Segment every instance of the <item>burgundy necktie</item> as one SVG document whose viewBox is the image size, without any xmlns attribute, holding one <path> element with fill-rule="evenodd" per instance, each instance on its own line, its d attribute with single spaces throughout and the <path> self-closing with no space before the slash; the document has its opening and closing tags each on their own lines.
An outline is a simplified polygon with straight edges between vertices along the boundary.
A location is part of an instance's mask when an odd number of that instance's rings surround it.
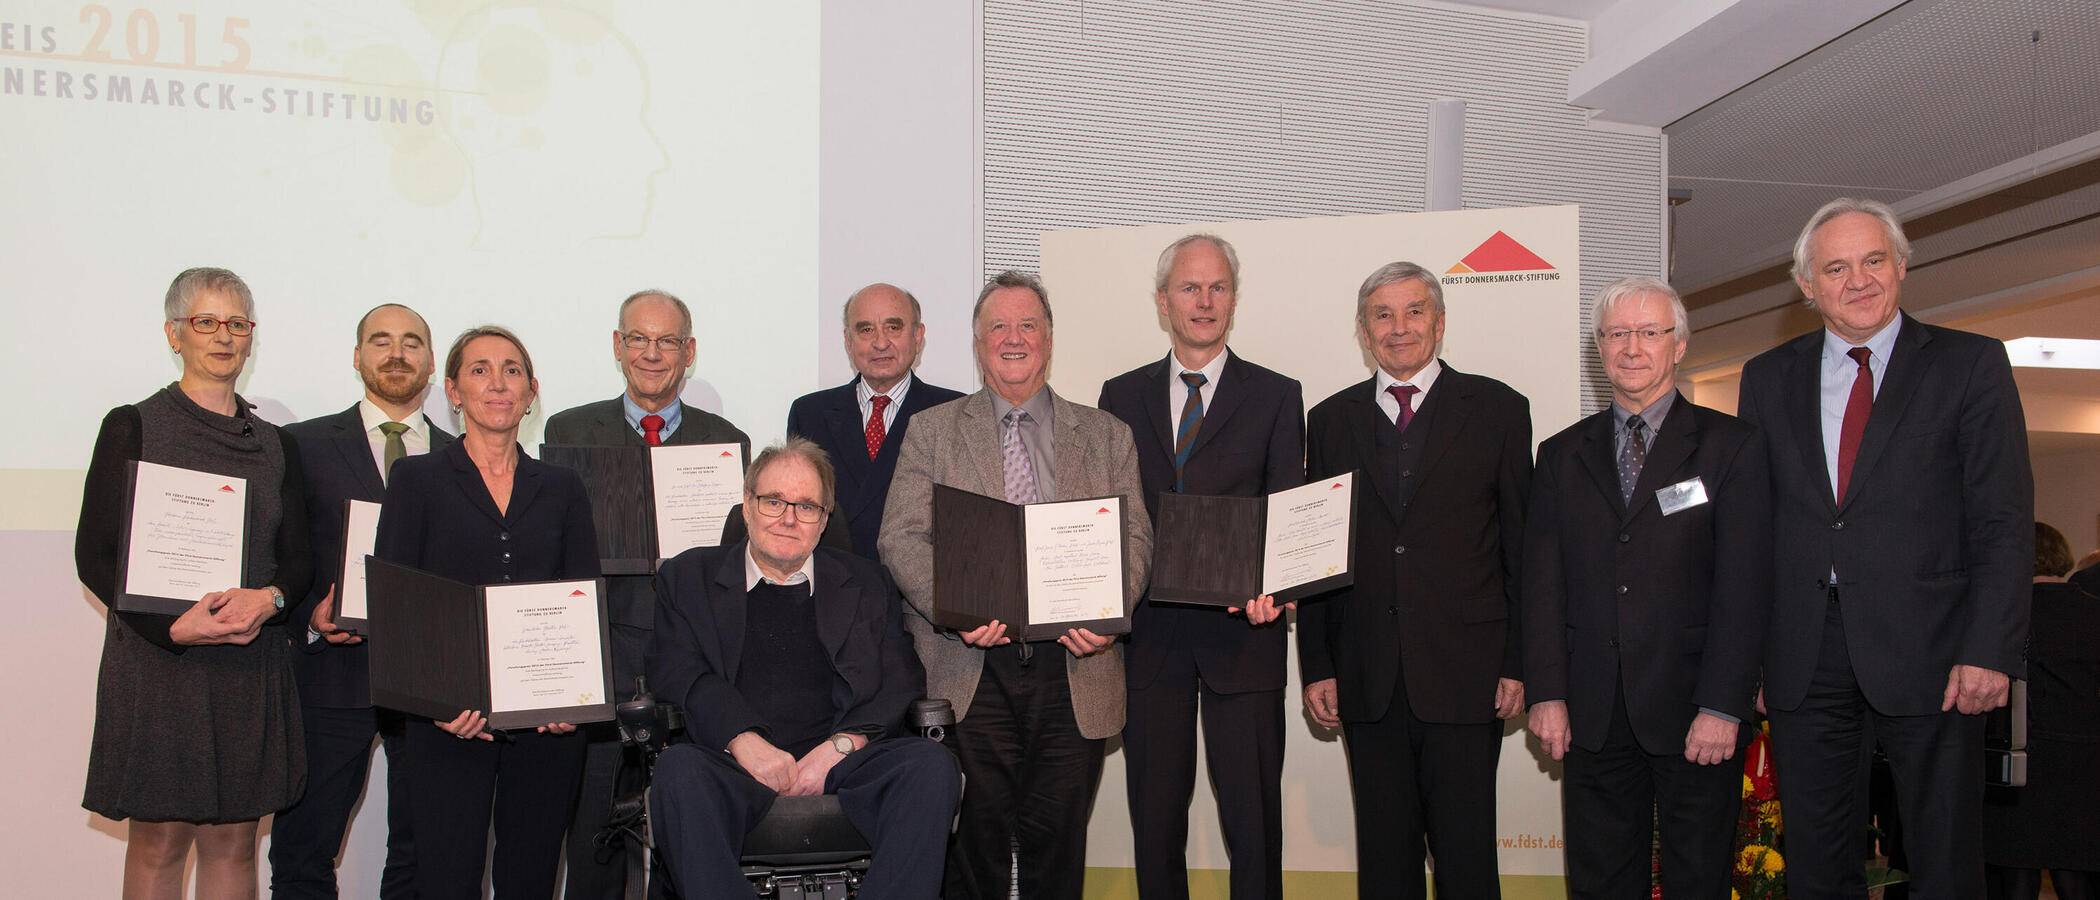
<svg viewBox="0 0 2100 900">
<path fill-rule="evenodd" d="M 645 441 L 652 446 L 662 445 L 661 431 L 665 423 L 663 417 L 652 414 L 642 417 L 640 423 L 644 431 Z"/>
<path fill-rule="evenodd" d="M 1853 347 L 1847 354 L 1858 363 L 1855 380 L 1850 392 L 1842 419 L 1837 470 L 1837 499 L 1841 504 L 1846 496 L 1850 478 L 1871 410 L 1874 391 L 1873 376 L 1868 364 L 1872 352 L 1867 347 Z"/>
<path fill-rule="evenodd" d="M 1411 405 L 1411 397 L 1420 392 L 1419 388 L 1410 384 L 1396 384 L 1388 386 L 1387 391 L 1398 401 L 1399 411 L 1395 423 L 1399 430 L 1404 432 L 1410 423 L 1414 412 Z"/>
<path fill-rule="evenodd" d="M 872 461 L 878 454 L 886 435 L 884 424 L 884 411 L 893 399 L 886 395 L 876 395 L 871 398 L 872 411 L 864 430 L 866 449 L 869 457 Z"/>
</svg>

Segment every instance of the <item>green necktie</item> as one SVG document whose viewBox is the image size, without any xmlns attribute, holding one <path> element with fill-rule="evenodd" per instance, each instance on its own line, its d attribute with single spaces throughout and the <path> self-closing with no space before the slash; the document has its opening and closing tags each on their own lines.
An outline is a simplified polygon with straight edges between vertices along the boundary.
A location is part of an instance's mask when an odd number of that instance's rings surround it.
<svg viewBox="0 0 2100 900">
<path fill-rule="evenodd" d="M 407 455 L 405 443 L 402 435 L 409 429 L 405 423 L 389 421 L 382 423 L 378 426 L 384 436 L 382 479 L 384 481 L 395 463 Z"/>
</svg>

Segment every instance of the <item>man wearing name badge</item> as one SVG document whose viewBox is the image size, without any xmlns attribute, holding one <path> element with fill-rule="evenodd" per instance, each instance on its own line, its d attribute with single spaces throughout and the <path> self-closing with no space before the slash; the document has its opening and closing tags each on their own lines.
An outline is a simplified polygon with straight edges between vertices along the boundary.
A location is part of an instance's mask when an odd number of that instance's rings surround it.
<svg viewBox="0 0 2100 900">
<path fill-rule="evenodd" d="M 836 469 L 838 509 L 833 517 L 848 521 L 854 551 L 880 563 L 878 540 L 885 504 L 903 438 L 913 414 L 963 396 L 959 392 L 923 382 L 912 372 L 925 342 L 920 302 L 909 292 L 881 282 L 860 289 L 849 298 L 843 311 L 845 347 L 857 378 L 845 385 L 809 394 L 795 400 L 787 417 L 787 433 L 810 439 L 824 449 Z"/>
<path fill-rule="evenodd" d="M 1052 348 L 1051 312 L 1045 291 L 1036 277 L 1009 271 L 992 278 L 979 293 L 973 313 L 973 342 L 985 389 L 918 415 L 901 448 L 879 546 L 910 607 L 904 616 L 927 672 L 928 696 L 951 701 L 957 720 L 946 741 L 960 761 L 967 785 L 948 872 L 948 897 L 985 899 L 1009 896 L 1017 861 L 1021 897 L 1078 900 L 1083 890 L 1087 825 L 1104 758 L 1105 740 L 1124 726 L 1125 694 L 1122 661 L 1113 637 L 1070 628 L 1054 643 L 1013 641 L 998 621 L 961 633 L 934 625 L 933 485 L 943 484 L 1020 504 L 1113 495 L 1122 497 L 1126 522 L 1127 598 L 1140 597 L 1151 557 L 1151 533 L 1130 429 L 1109 413 L 1068 402 L 1046 386 Z"/>
<path fill-rule="evenodd" d="M 1825 326 L 1759 355 L 1744 366 L 1737 413 L 1765 433 L 1774 490 L 1774 595 L 1764 650 L 1762 702 L 1770 708 L 1772 747 L 1786 827 L 1789 890 L 1799 900 L 1863 896 L 1868 798 L 1864 774 L 1878 744 L 1893 775 L 1914 900 L 1983 897 L 1982 825 L 1984 713 L 2006 703 L 2010 679 L 2024 676 L 2033 562 L 2033 485 L 2020 400 L 2003 343 L 1974 334 L 1919 323 L 1899 307 L 1910 247 L 1892 210 L 1877 201 L 1843 198 L 1819 208 L 1796 238 L 1793 276 Z"/>
<path fill-rule="evenodd" d="M 817 542 L 834 497 L 833 475 L 821 449 L 799 437 L 761 453 L 746 472 L 743 512 L 750 538 L 735 545 L 688 550 L 662 566 L 657 581 L 660 613 L 648 668 L 657 692 L 683 707 L 690 739 L 666 749 L 656 766 L 652 804 L 659 849 L 680 895 L 694 900 L 752 895 L 738 862 L 744 837 L 781 796 L 835 794 L 845 815 L 870 842 L 873 856 L 859 895 L 867 900 L 913 900 L 935 897 L 960 784 L 954 759 L 936 743 L 906 732 L 905 712 L 924 691 L 924 673 L 904 629 L 898 592 L 880 565 Z"/>
<path fill-rule="evenodd" d="M 620 306 L 612 347 L 627 386 L 621 396 L 568 409 L 547 419 L 544 442 L 557 445 L 638 446 L 737 443 L 746 458 L 751 444 L 747 435 L 722 417 L 686 404 L 679 397 L 696 354 L 691 314 L 683 301 L 661 290 L 645 290 L 627 297 Z M 598 848 L 594 842 L 609 817 L 623 750 L 614 725 L 603 723 L 584 727 L 590 741 L 577 814 L 568 834 L 566 897 L 572 900 L 620 898 L 625 884 L 628 853 L 640 854 L 639 847 Z M 644 575 L 606 576 L 606 606 L 612 648 L 615 698 L 625 699 L 641 675 L 654 620 L 653 577 Z"/>
<path fill-rule="evenodd" d="M 1285 731 L 1286 633 L 1273 597 L 1259 595 L 1235 609 L 1171 605 L 1149 599 L 1135 611 L 1126 651 L 1129 719 L 1123 734 L 1138 886 L 1144 898 L 1187 898 L 1188 809 L 1195 784 L 1196 736 L 1199 704 L 1208 767 L 1231 865 L 1231 895 L 1235 898 L 1280 898 L 1282 819 L 1280 782 Z M 1171 354 L 1104 383 L 1098 406 L 1127 423 L 1134 435 L 1147 510 L 1156 520 L 1160 493 L 1259 497 L 1303 482 L 1303 400 L 1299 382 L 1240 358 L 1225 345 L 1236 307 L 1239 267 L 1233 247 L 1216 235 L 1194 234 L 1175 241 L 1161 253 L 1155 275 L 1155 303 L 1168 324 Z"/>
<path fill-rule="evenodd" d="M 1725 900 L 1730 896 L 1736 819 L 1740 810 L 1741 766 L 1725 764 L 1748 742 L 1764 621 L 1770 595 L 1770 492 L 1764 441 L 1754 428 L 1731 416 L 1694 404 L 1675 389 L 1676 368 L 1687 350 L 1688 319 L 1676 291 L 1654 278 L 1623 278 L 1603 288 L 1593 305 L 1594 337 L 1612 388 L 1612 405 L 1547 439 L 1540 447 L 1526 519 L 1522 625 L 1529 726 L 1551 757 L 1562 760 L 1568 891 L 1574 898 L 1649 898 L 1652 888 L 1652 853 L 1659 831 L 1663 897 Z"/>
<path fill-rule="evenodd" d="M 1414 263 L 1394 262 L 1374 271 L 1358 289 L 1357 337 L 1379 367 L 1373 377 L 1328 397 L 1308 413 L 1308 475 L 1316 480 L 1360 469 L 1354 523 L 1354 586 L 1307 601 L 1298 612 L 1299 646 L 1306 707 L 1317 724 L 1343 728 L 1356 820 L 1359 897 L 1425 897 L 1424 856 L 1433 857 L 1436 895 L 1443 900 L 1500 897 L 1495 824 L 1496 771 L 1502 740 L 1501 722 L 1523 709 L 1517 617 L 1524 502 L 1532 472 L 1528 400 L 1497 380 L 1456 371 L 1435 356 L 1446 326 L 1443 294 L 1436 276 Z"/>
<path fill-rule="evenodd" d="M 271 893 L 274 898 L 332 898 L 337 896 L 335 861 L 366 779 L 373 736 L 379 734 L 387 755 L 387 853 L 378 893 L 385 900 L 412 896 L 413 849 L 410 831 L 400 714 L 373 708 L 369 690 L 367 651 L 361 638 L 339 630 L 334 620 L 346 539 L 344 531 L 347 500 L 381 502 L 388 470 L 395 460 L 439 448 L 454 440 L 420 411 L 434 367 L 429 325 L 414 310 L 391 302 L 369 310 L 357 323 L 352 365 L 364 385 L 363 399 L 344 411 L 286 426 L 285 431 L 298 442 L 306 475 L 306 499 L 317 579 L 295 614 L 308 622 L 308 633 L 295 663 L 304 717 L 308 764 L 307 789 L 299 803 L 277 815 L 270 836 Z"/>
</svg>

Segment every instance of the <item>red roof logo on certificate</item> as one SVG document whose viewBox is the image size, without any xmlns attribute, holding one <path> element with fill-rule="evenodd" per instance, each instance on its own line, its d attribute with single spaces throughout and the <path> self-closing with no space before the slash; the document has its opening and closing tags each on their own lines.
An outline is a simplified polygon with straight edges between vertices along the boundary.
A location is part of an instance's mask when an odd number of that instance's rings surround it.
<svg viewBox="0 0 2100 900">
<path fill-rule="evenodd" d="M 1097 510 L 1097 514 L 1108 514 L 1112 511 L 1110 509 L 1104 506 Z"/>
<path fill-rule="evenodd" d="M 218 490 L 221 492 L 230 493 L 238 493 L 228 484 L 223 484 Z"/>
<path fill-rule="evenodd" d="M 1344 487 L 1343 483 L 1338 481 L 1334 483 L 1330 486 L 1330 490 L 1340 489 Z"/>
<path fill-rule="evenodd" d="M 577 597 L 586 596 L 584 592 L 579 589 L 573 591 L 569 596 L 573 597 Z"/>
<path fill-rule="evenodd" d="M 1447 270 L 1445 274 L 1457 274 L 1552 270 L 1554 266 L 1500 230 Z"/>
<path fill-rule="evenodd" d="M 732 457 L 735 455 L 731 452 L 726 450 L 719 454 L 720 457 Z"/>
</svg>

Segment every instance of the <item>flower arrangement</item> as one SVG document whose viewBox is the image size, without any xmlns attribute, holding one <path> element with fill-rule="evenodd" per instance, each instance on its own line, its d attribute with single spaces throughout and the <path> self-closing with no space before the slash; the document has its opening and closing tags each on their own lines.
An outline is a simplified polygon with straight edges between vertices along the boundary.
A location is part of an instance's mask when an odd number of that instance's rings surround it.
<svg viewBox="0 0 2100 900">
<path fill-rule="evenodd" d="M 1745 751 L 1741 810 L 1738 818 L 1735 844 L 1738 848 L 1733 875 L 1731 900 L 1782 900 L 1786 897 L 1785 860 L 1779 848 L 1783 826 L 1770 752 L 1769 723 L 1760 721 L 1758 733 Z"/>
</svg>

